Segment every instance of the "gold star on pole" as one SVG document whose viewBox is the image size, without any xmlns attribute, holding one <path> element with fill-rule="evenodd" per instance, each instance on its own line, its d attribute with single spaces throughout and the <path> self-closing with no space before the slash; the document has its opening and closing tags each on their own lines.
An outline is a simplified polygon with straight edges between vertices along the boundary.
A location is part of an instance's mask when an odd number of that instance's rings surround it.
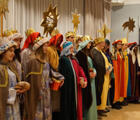
<svg viewBox="0 0 140 120">
<path fill-rule="evenodd" d="M 72 22 L 74 25 L 74 32 L 76 33 L 78 28 L 78 24 L 81 22 L 79 20 L 80 14 L 76 13 L 78 12 L 76 10 L 75 13 L 72 14 L 73 18 Z"/>
<path fill-rule="evenodd" d="M 108 28 L 107 28 L 106 24 L 104 24 L 101 30 L 97 31 L 100 33 L 101 33 L 101 34 L 105 39 L 107 35 L 108 34 L 112 31 Z"/>
<path fill-rule="evenodd" d="M 129 21 L 127 21 L 122 25 L 125 31 L 126 28 L 128 28 L 129 32 L 133 31 L 131 32 L 133 32 L 135 27 L 135 21 L 133 20 L 134 19 L 129 17 Z"/>
<path fill-rule="evenodd" d="M 47 37 L 48 33 L 50 34 L 50 36 L 55 27 L 57 27 L 57 24 L 59 17 L 57 10 L 57 8 L 56 7 L 52 7 L 52 6 L 50 3 L 48 10 L 47 8 L 47 12 L 46 10 L 43 14 L 43 19 L 41 23 L 41 26 L 44 27 L 44 35 L 45 33 Z"/>
<path fill-rule="evenodd" d="M 8 4 L 9 0 L 0 0 L 0 9 L 1 23 L 1 36 L 3 36 L 3 16 L 6 18 L 5 16 L 6 12 L 9 12 L 8 8 Z"/>
<path fill-rule="evenodd" d="M 0 0 L 0 15 L 4 15 L 5 17 L 5 13 L 10 11 L 8 9 L 8 4 L 9 0 Z"/>
<path fill-rule="evenodd" d="M 127 27 L 128 28 L 127 35 L 127 40 L 128 42 L 129 33 L 134 31 L 135 25 L 135 21 L 133 20 L 134 19 L 129 17 L 129 21 L 126 21 L 122 26 L 124 31 Z"/>
</svg>

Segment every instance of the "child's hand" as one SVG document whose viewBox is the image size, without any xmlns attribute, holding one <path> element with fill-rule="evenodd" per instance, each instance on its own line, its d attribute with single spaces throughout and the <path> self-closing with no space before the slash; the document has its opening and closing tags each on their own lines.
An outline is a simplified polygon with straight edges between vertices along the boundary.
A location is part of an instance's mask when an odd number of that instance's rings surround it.
<svg viewBox="0 0 140 120">
<path fill-rule="evenodd" d="M 82 88 L 86 88 L 87 86 L 87 82 L 84 82 L 83 86 L 82 87 Z"/>
<path fill-rule="evenodd" d="M 91 72 L 90 71 L 90 76 L 91 80 L 93 78 L 95 78 L 96 74 L 97 73 Z"/>
<path fill-rule="evenodd" d="M 81 88 L 84 84 L 84 78 L 82 77 L 80 77 L 80 82 Z"/>
<path fill-rule="evenodd" d="M 60 87 L 62 87 L 64 83 L 64 81 L 63 79 L 60 85 Z"/>
<path fill-rule="evenodd" d="M 137 72 L 137 75 L 140 75 L 140 72 Z"/>
<path fill-rule="evenodd" d="M 87 84 L 87 82 L 85 82 L 83 77 L 80 77 L 80 84 L 82 88 L 86 88 Z"/>
</svg>

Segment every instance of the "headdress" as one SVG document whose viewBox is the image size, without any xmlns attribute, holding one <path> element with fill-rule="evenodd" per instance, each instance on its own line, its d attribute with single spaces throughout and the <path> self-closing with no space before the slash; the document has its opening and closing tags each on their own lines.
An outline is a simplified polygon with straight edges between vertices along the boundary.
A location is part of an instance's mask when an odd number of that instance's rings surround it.
<svg viewBox="0 0 140 120">
<path fill-rule="evenodd" d="M 72 42 L 68 41 L 66 41 L 63 45 L 63 49 L 61 53 L 61 56 L 65 55 L 66 56 L 70 55 L 71 54 L 70 50 L 71 46 L 72 48 L 73 46 Z"/>
<path fill-rule="evenodd" d="M 65 36 L 67 38 L 71 36 L 75 36 L 74 37 L 77 35 L 73 32 L 70 31 L 66 33 Z"/>
<path fill-rule="evenodd" d="M 121 41 L 122 39 L 122 44 L 127 44 L 128 42 L 126 38 L 122 38 Z"/>
<path fill-rule="evenodd" d="M 39 48 L 44 44 L 47 42 L 48 42 L 50 41 L 46 38 L 38 37 L 40 38 L 37 38 L 34 42 L 33 50 L 35 51 Z"/>
<path fill-rule="evenodd" d="M 10 48 L 17 45 L 16 42 L 13 41 L 8 39 L 7 37 L 2 37 L 4 38 L 0 38 L 0 54 L 4 53 L 6 51 Z"/>
<path fill-rule="evenodd" d="M 3 37 L 8 37 L 10 41 L 11 40 L 18 39 L 22 39 L 23 41 L 23 37 L 20 33 L 19 34 L 17 30 L 10 29 L 12 30 L 5 30 L 3 34 Z"/>
<path fill-rule="evenodd" d="M 29 47 L 29 45 L 33 45 L 35 40 L 40 36 L 40 33 L 38 32 L 34 32 L 30 34 L 25 41 L 22 49 L 23 51 L 24 49 Z"/>
<path fill-rule="evenodd" d="M 61 46 L 60 46 L 63 41 L 63 35 L 59 33 L 59 34 L 56 35 L 52 37 L 49 41 L 49 45 L 47 46 L 52 46 L 53 45 L 57 47 L 60 51 L 62 50 Z M 60 41 L 58 41 L 59 39 Z M 59 42 L 59 44 L 57 43 Z"/>
<path fill-rule="evenodd" d="M 113 45 L 117 44 L 119 42 L 123 43 L 122 42 L 122 40 L 116 40 L 111 44 Z"/>
<path fill-rule="evenodd" d="M 94 40 L 90 37 L 92 36 L 86 35 L 82 37 L 82 41 L 90 40 Z"/>
<path fill-rule="evenodd" d="M 78 51 L 80 51 L 81 50 L 87 46 L 89 42 L 92 42 L 92 38 L 91 37 L 86 35 L 87 36 L 82 37 L 83 41 L 80 43 L 79 44 Z"/>
<path fill-rule="evenodd" d="M 27 29 L 25 33 L 27 37 L 29 36 L 33 33 L 35 33 L 35 30 L 32 28 L 28 28 L 30 29 Z"/>
<path fill-rule="evenodd" d="M 102 42 L 105 42 L 105 39 L 101 37 L 98 37 L 100 38 L 96 38 L 94 41 L 95 46 L 96 45 Z"/>
</svg>

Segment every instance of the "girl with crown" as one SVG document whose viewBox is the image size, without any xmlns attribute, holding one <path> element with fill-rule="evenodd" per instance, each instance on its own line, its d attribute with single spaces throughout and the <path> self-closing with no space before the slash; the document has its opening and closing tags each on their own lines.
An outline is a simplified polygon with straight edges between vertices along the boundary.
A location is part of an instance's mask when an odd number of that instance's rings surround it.
<svg viewBox="0 0 140 120">
<path fill-rule="evenodd" d="M 26 78 L 25 80 L 29 82 L 31 84 L 31 88 L 27 93 L 25 96 L 25 119 L 28 120 L 50 120 L 52 119 L 51 102 L 50 95 L 51 97 L 50 88 L 50 84 L 53 84 L 54 82 L 59 83 L 59 87 L 62 86 L 64 78 L 60 73 L 53 71 L 53 70 L 49 64 L 48 62 L 48 58 L 46 54 L 47 49 L 49 41 L 47 38 L 37 38 L 33 46 L 34 53 L 31 57 L 27 63 L 26 74 L 25 72 Z"/>
</svg>

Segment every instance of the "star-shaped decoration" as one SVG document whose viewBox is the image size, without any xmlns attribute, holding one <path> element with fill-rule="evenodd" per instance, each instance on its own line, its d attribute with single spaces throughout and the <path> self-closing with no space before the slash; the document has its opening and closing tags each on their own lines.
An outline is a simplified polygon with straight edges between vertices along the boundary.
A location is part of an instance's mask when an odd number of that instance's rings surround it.
<svg viewBox="0 0 140 120">
<path fill-rule="evenodd" d="M 41 26 L 44 27 L 44 35 L 45 33 L 47 37 L 48 33 L 51 34 L 55 27 L 57 27 L 57 24 L 59 17 L 56 6 L 54 7 L 53 8 L 51 4 L 50 3 L 48 10 L 47 8 L 47 12 L 46 10 L 43 14 L 43 19 L 41 23 Z"/>
<path fill-rule="evenodd" d="M 122 26 L 124 29 L 124 31 L 127 27 L 129 31 L 129 32 L 133 32 L 135 27 L 135 21 L 133 20 L 134 19 L 129 17 L 129 21 L 126 21 Z"/>
<path fill-rule="evenodd" d="M 106 38 L 107 34 L 111 32 L 112 31 L 108 28 L 107 28 L 106 24 L 104 24 L 101 30 L 97 31 L 101 33 L 102 37 Z"/>
<path fill-rule="evenodd" d="M 4 15 L 5 17 L 5 13 L 10 11 L 8 9 L 8 4 L 9 0 L 0 0 L 0 15 Z"/>
<path fill-rule="evenodd" d="M 74 30 L 75 34 L 78 28 L 78 24 L 81 22 L 79 20 L 80 14 L 78 14 L 78 13 L 75 9 L 75 13 L 72 14 L 73 18 L 72 22 L 74 25 Z"/>
</svg>

